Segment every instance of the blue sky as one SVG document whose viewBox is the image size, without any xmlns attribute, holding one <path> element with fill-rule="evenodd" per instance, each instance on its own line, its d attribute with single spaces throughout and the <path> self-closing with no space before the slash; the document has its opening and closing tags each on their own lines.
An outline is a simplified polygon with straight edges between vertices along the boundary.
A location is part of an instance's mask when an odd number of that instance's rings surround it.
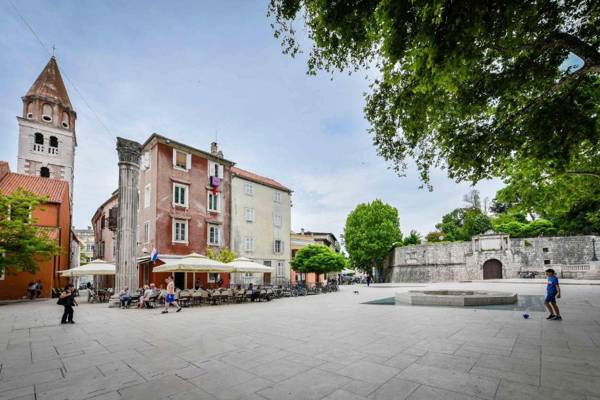
<svg viewBox="0 0 600 400">
<path fill-rule="evenodd" d="M 420 183 L 414 169 L 405 177 L 397 177 L 376 154 L 362 110 L 364 105 L 363 93 L 368 89 L 365 73 L 307 76 L 305 59 L 284 56 L 266 18 L 267 1 L 67 1 L 13 1 L 49 48 L 55 44 L 57 58 L 73 104 L 78 114 L 77 128 L 78 144 L 75 169 L 74 225 L 79 228 L 87 226 L 95 210 L 117 186 L 116 135 L 143 141 L 154 131 L 196 147 L 207 149 L 216 136 L 226 157 L 241 167 L 277 180 L 293 189 L 292 228 L 342 233 L 346 215 L 358 204 L 378 198 L 398 208 L 403 233 L 415 228 L 424 234 L 432 230 L 443 214 L 460 205 L 463 194 L 471 189 L 468 184 L 456 184 L 440 170 L 433 173 L 434 192 L 419 189 Z M 16 169 L 18 125 L 15 117 L 21 113 L 21 98 L 50 58 L 22 23 L 7 0 L 0 1 L 0 160 L 9 160 L 12 170 Z M 492 198 L 501 183 L 492 181 L 477 185 L 483 196 Z M 100 117 L 108 131 L 97 120 L 94 113 Z M 73 82 L 83 97 L 73 88 Z"/>
</svg>

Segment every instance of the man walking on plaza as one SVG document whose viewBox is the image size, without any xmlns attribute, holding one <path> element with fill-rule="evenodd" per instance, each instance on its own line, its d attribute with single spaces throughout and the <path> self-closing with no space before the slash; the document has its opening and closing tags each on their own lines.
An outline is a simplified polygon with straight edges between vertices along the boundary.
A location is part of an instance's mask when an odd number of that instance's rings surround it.
<svg viewBox="0 0 600 400">
<path fill-rule="evenodd" d="M 165 307 L 163 311 L 162 310 L 162 314 L 168 313 L 168 309 L 171 304 L 175 305 L 177 308 L 177 312 L 181 311 L 181 308 L 175 299 L 175 289 L 173 279 L 170 275 L 166 280 L 167 286 L 166 291 L 167 289 L 167 294 L 165 300 Z"/>
<path fill-rule="evenodd" d="M 63 305 L 64 309 L 63 315 L 61 319 L 61 324 L 65 324 L 67 323 L 74 324 L 73 317 L 74 312 L 73 305 L 77 306 L 78 305 L 75 299 L 74 285 L 70 284 L 65 287 L 64 292 L 60 294 L 58 304 Z"/>
</svg>

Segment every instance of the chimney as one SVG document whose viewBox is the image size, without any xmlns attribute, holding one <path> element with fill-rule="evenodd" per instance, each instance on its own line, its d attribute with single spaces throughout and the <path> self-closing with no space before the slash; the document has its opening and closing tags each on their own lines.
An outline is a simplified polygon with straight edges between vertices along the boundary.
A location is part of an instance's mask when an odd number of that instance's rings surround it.
<svg viewBox="0 0 600 400">
<path fill-rule="evenodd" d="M 2 180 L 9 172 L 10 174 L 10 168 L 8 162 L 2 161 L 0 161 L 0 180 Z"/>
<path fill-rule="evenodd" d="M 218 156 L 219 151 L 218 147 L 218 143 L 216 142 L 212 142 L 211 145 L 211 154 L 217 156 Z"/>
</svg>

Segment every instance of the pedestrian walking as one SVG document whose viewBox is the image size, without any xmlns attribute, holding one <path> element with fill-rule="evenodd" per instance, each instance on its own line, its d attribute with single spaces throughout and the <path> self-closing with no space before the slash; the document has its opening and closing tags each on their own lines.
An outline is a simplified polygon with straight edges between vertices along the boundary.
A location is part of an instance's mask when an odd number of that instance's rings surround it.
<svg viewBox="0 0 600 400">
<path fill-rule="evenodd" d="M 371 283 L 372 279 L 370 275 L 368 275 L 366 279 L 367 285 L 369 287 Z"/>
<path fill-rule="evenodd" d="M 60 294 L 58 301 L 58 305 L 59 304 L 64 306 L 64 310 L 63 315 L 61 319 L 61 324 L 65 324 L 67 323 L 74 324 L 73 318 L 74 312 L 73 305 L 77 306 L 78 305 L 75 299 L 74 286 L 73 284 L 70 284 L 65 287 L 64 292 Z"/>
<path fill-rule="evenodd" d="M 175 289 L 173 279 L 170 275 L 165 281 L 166 281 L 167 285 L 167 290 L 166 288 L 167 293 L 165 299 L 165 307 L 163 311 L 162 310 L 162 314 L 168 313 L 168 309 L 170 305 L 174 305 L 178 308 L 176 312 L 180 312 L 181 308 L 177 302 L 175 298 Z"/>
</svg>

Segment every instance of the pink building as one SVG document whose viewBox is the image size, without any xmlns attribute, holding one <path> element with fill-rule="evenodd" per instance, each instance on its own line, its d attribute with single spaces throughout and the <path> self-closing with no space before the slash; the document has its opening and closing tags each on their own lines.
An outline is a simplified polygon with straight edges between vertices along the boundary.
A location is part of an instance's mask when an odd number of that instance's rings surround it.
<svg viewBox="0 0 600 400">
<path fill-rule="evenodd" d="M 162 283 L 167 274 L 156 274 L 152 272 L 154 264 L 159 265 L 167 260 L 194 252 L 204 254 L 210 249 L 217 252 L 226 247 L 230 247 L 230 168 L 235 164 L 223 158 L 216 143 L 212 143 L 209 153 L 153 133 L 143 145 L 139 184 L 140 190 L 138 221 L 138 248 L 140 285 L 151 282 Z M 175 285 L 180 288 L 190 288 L 194 285 L 194 274 L 175 273 Z M 222 279 L 224 285 L 229 285 L 228 276 L 209 275 L 205 273 L 195 277 L 205 286 Z M 156 263 L 150 262 L 150 256 L 154 248 L 158 251 L 159 259 Z"/>
</svg>

